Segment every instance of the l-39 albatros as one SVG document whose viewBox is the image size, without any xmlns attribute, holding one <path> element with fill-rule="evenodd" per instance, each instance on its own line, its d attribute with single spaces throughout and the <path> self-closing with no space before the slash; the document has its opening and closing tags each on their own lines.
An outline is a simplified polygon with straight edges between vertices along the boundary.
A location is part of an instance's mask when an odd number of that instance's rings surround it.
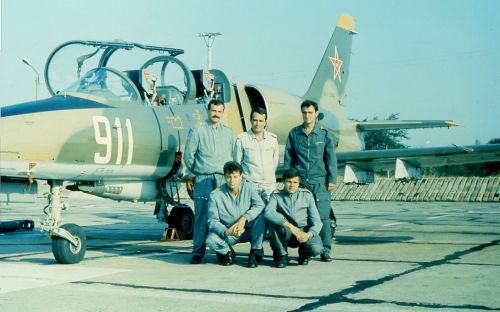
<svg viewBox="0 0 500 312">
<path fill-rule="evenodd" d="M 363 151 L 363 131 L 404 128 L 448 127 L 455 124 L 450 121 L 386 121 L 350 122 L 345 119 L 345 99 L 354 26 L 354 20 L 351 16 L 341 15 L 308 91 L 301 97 L 265 87 L 230 81 L 224 72 L 219 70 L 191 70 L 176 57 L 184 50 L 144 45 L 130 42 L 76 41 L 66 42 L 55 49 L 48 58 L 45 67 L 45 81 L 52 98 L 2 107 L 1 116 L 0 166 L 2 183 L 29 183 L 44 179 L 51 188 L 40 227 L 52 240 L 52 252 L 59 263 L 78 263 L 85 257 L 86 239 L 83 229 L 75 224 L 61 224 L 61 210 L 67 206 L 61 195 L 63 188 L 90 193 L 100 197 L 118 200 L 157 202 L 156 211 L 161 220 L 167 221 L 167 207 L 171 206 L 168 223 L 178 228 L 189 238 L 192 230 L 193 213 L 190 207 L 180 202 L 178 195 L 179 183 L 188 176 L 182 162 L 182 154 L 188 131 L 193 125 L 204 123 L 207 117 L 206 104 L 212 98 L 220 99 L 226 104 L 225 121 L 237 134 L 250 128 L 249 112 L 256 107 L 264 107 L 268 112 L 268 129 L 278 135 L 282 151 L 291 126 L 301 123 L 300 104 L 305 98 L 319 102 L 321 123 L 330 130 L 335 140 L 340 173 L 344 172 L 345 182 L 366 183 L 373 180 L 373 170 L 396 167 L 396 179 L 416 179 L 421 177 L 421 167 L 461 163 L 493 161 L 500 159 L 500 144 L 476 146 Z"/>
</svg>

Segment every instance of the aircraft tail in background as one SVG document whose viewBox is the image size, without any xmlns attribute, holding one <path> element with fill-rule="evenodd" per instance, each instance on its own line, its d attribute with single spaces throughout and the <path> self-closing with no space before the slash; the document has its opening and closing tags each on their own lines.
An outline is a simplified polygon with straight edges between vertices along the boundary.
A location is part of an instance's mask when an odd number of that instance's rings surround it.
<svg viewBox="0 0 500 312">
<path fill-rule="evenodd" d="M 349 67 L 352 44 L 352 35 L 356 34 L 354 17 L 343 14 L 340 17 L 317 70 L 307 92 L 304 94 L 303 98 L 315 101 L 324 110 L 329 111 L 334 114 L 340 119 L 345 119 L 345 94 L 349 73 Z"/>
</svg>

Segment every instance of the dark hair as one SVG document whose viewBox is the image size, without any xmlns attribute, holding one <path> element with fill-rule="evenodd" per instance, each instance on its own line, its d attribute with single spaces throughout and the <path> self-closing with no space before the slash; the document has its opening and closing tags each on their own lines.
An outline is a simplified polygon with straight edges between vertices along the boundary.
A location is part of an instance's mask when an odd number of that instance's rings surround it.
<svg viewBox="0 0 500 312">
<path fill-rule="evenodd" d="M 256 107 L 254 108 L 253 108 L 250 115 L 250 119 L 253 120 L 253 114 L 256 113 L 263 115 L 265 115 L 265 119 L 267 122 L 267 113 L 266 109 L 265 109 L 261 107 Z"/>
<path fill-rule="evenodd" d="M 225 107 L 224 101 L 223 103 L 222 101 L 217 99 L 214 99 L 210 101 L 207 106 L 207 109 L 210 110 L 212 104 L 213 105 L 217 106 L 219 105 L 223 105 Z"/>
<path fill-rule="evenodd" d="M 291 168 L 284 171 L 282 176 L 283 180 L 283 182 L 288 179 L 295 178 L 295 177 L 299 177 L 300 179 L 300 175 L 298 170 L 294 168 Z"/>
<path fill-rule="evenodd" d="M 315 102 L 311 100 L 306 100 L 302 102 L 301 106 L 301 110 L 306 107 L 308 107 L 313 106 L 316 112 L 318 111 L 318 104 Z"/>
<path fill-rule="evenodd" d="M 224 175 L 227 175 L 236 172 L 242 173 L 242 167 L 238 162 L 232 161 L 226 162 L 223 168 Z"/>
</svg>

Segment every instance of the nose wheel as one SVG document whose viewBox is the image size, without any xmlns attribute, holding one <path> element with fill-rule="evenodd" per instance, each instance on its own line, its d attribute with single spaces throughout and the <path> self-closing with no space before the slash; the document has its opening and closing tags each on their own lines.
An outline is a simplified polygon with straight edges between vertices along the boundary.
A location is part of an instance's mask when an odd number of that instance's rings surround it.
<svg viewBox="0 0 500 312">
<path fill-rule="evenodd" d="M 86 250 L 86 237 L 85 233 L 81 227 L 75 224 L 64 224 L 59 228 L 66 230 L 73 238 L 76 244 L 74 244 L 62 237 L 58 236 L 52 236 L 52 250 L 55 258 L 58 263 L 65 264 L 72 264 L 80 262 L 84 257 Z"/>
<path fill-rule="evenodd" d="M 62 202 L 61 194 L 63 182 L 54 180 L 49 182 L 50 188 L 50 193 L 48 199 L 48 204 L 44 209 L 45 216 L 41 220 L 41 230 L 52 239 L 52 248 L 53 254 L 57 262 L 63 264 L 72 264 L 80 262 L 84 257 L 86 250 L 86 237 L 85 233 L 81 227 L 75 224 L 65 224 L 60 226 L 61 220 L 61 210 L 66 209 L 67 205 Z"/>
</svg>

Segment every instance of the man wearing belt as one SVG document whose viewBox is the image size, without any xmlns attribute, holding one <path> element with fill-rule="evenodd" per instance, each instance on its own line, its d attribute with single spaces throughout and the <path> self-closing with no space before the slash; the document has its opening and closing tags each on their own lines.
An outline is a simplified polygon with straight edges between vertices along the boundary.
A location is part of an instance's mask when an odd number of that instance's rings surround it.
<svg viewBox="0 0 500 312">
<path fill-rule="evenodd" d="M 330 193 L 335 186 L 337 171 L 337 161 L 334 148 L 334 142 L 328 130 L 318 123 L 316 121 L 318 114 L 318 104 L 312 101 L 306 99 L 301 105 L 301 109 L 303 120 L 303 124 L 292 129 L 289 134 L 285 150 L 284 161 L 284 169 L 295 168 L 299 171 L 301 179 L 301 187 L 307 188 L 313 193 L 323 226 L 320 235 L 323 245 L 323 250 L 321 254 L 321 261 L 326 262 L 333 261 L 330 255 L 332 240 L 331 223 L 330 219 L 334 217 L 330 200 Z"/>
<path fill-rule="evenodd" d="M 264 203 L 252 183 L 246 182 L 242 182 L 242 168 L 239 163 L 232 161 L 225 164 L 224 169 L 224 176 L 226 183 L 212 192 L 210 198 L 208 205 L 208 222 L 209 232 L 206 240 L 208 247 L 216 252 L 219 264 L 224 265 L 230 265 L 234 263 L 235 253 L 231 246 L 238 243 L 251 241 L 251 248 L 248 259 L 247 267 L 254 268 L 258 266 L 258 251 L 262 249 L 265 227 L 265 220 L 262 212 L 264 208 Z"/>
<path fill-rule="evenodd" d="M 267 112 L 264 108 L 258 107 L 252 110 L 250 115 L 252 127 L 247 131 L 242 133 L 237 136 L 234 148 L 233 160 L 241 164 L 246 181 L 252 182 L 265 202 L 269 199 L 270 194 L 276 189 L 276 178 L 275 173 L 279 160 L 279 147 L 277 137 L 274 133 L 269 132 L 265 129 L 267 121 Z"/>
<path fill-rule="evenodd" d="M 315 256 L 321 253 L 323 249 L 322 242 L 318 235 L 322 227 L 322 224 L 316 207 L 314 198 L 309 190 L 299 188 L 300 176 L 297 169 L 292 168 L 284 171 L 283 176 L 284 189 L 273 193 L 265 209 L 265 218 L 269 222 L 270 232 L 270 240 L 276 267 L 283 268 L 287 266 L 288 258 L 287 247 L 299 247 L 299 257 L 298 261 L 299 265 L 307 265 L 311 256 Z"/>
<path fill-rule="evenodd" d="M 184 156 L 184 162 L 190 172 L 195 175 L 194 184 L 192 180 L 187 180 L 186 185 L 188 191 L 192 191 L 195 210 L 195 216 L 193 238 L 193 255 L 190 262 L 192 264 L 199 264 L 204 256 L 206 247 L 208 199 L 211 192 L 222 184 L 223 180 L 223 166 L 227 161 L 231 161 L 231 157 L 234 140 L 234 134 L 231 128 L 228 127 L 220 122 L 224 112 L 224 102 L 217 100 L 211 100 L 208 105 L 208 118 L 206 123 L 193 127 L 189 132 L 185 147 Z"/>
</svg>

